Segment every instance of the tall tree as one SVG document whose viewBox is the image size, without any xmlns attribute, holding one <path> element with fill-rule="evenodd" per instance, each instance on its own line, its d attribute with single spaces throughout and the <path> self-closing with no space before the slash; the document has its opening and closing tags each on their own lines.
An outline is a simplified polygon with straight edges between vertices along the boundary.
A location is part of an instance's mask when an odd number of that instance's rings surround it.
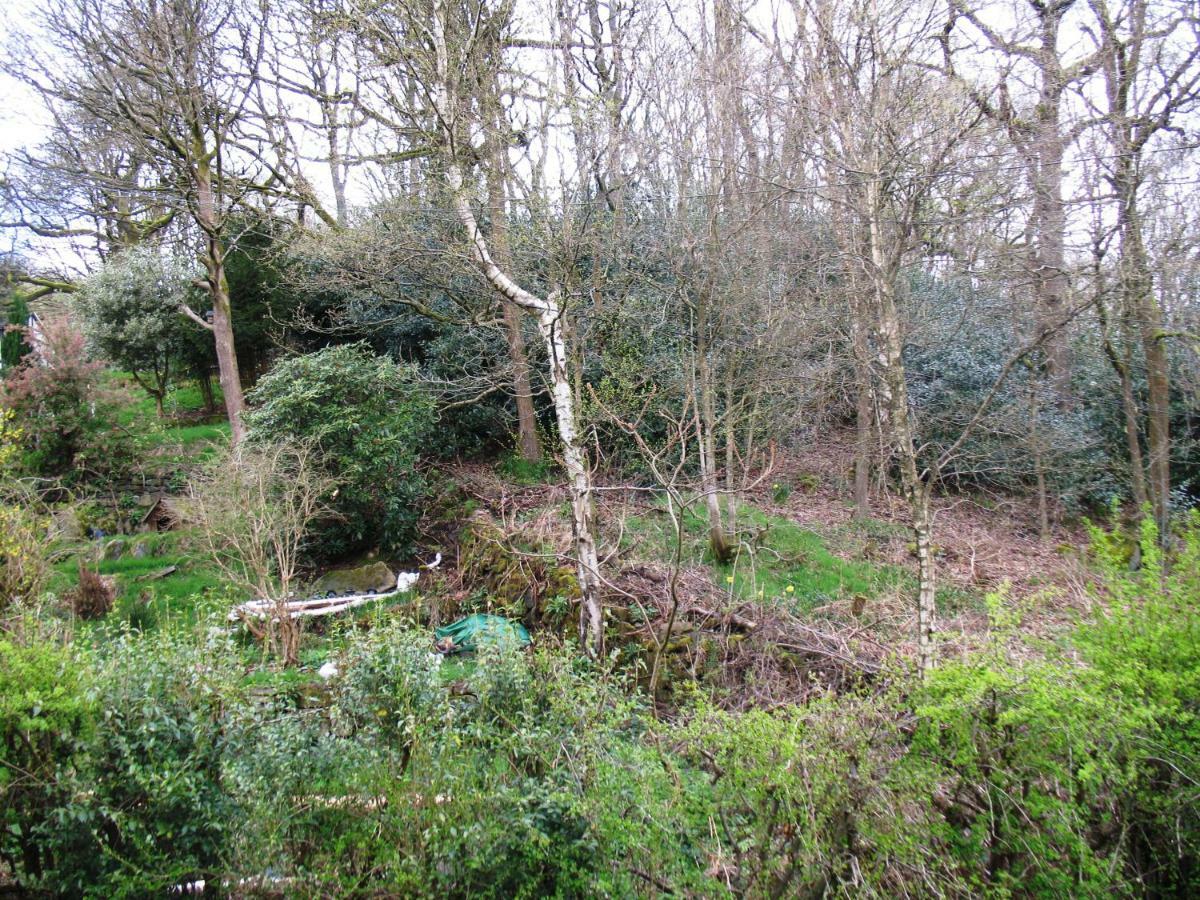
<svg viewBox="0 0 1200 900">
<path fill-rule="evenodd" d="M 591 655 L 601 655 L 604 641 L 598 553 L 595 534 L 592 474 L 576 415 L 576 402 L 569 374 L 567 347 L 567 312 L 560 289 L 537 293 L 523 285 L 499 264 L 492 241 L 480 224 L 472 203 L 478 183 L 473 170 L 489 168 L 488 137 L 497 127 L 494 87 L 512 36 L 512 8 L 506 2 L 494 6 L 482 0 L 346 0 L 343 25 L 355 32 L 369 65 L 371 116 L 404 144 L 392 161 L 424 155 L 430 158 L 430 173 L 440 176 L 443 189 L 431 194 L 445 203 L 456 218 L 477 272 L 505 302 L 534 317 L 547 355 L 548 377 L 571 499 L 576 573 L 581 593 L 580 640 Z"/>
<path fill-rule="evenodd" d="M 254 191 L 279 185 L 282 162 L 267 158 L 278 149 L 263 141 L 262 123 L 252 112 L 264 42 L 264 9 L 235 0 L 51 0 L 42 11 L 40 26 L 48 46 L 17 71 L 47 99 L 63 103 L 116 138 L 133 160 L 152 169 L 153 175 L 130 186 L 141 198 L 150 198 L 174 214 L 182 214 L 196 234 L 211 314 L 203 316 L 186 306 L 180 310 L 213 334 L 226 409 L 235 443 L 242 437 L 243 395 L 235 348 L 225 261 L 230 216 Z"/>
<path fill-rule="evenodd" d="M 949 72 L 957 78 L 956 55 L 951 42 L 961 22 L 968 23 L 972 38 L 982 42 L 983 48 L 998 54 L 997 82 L 991 90 L 959 78 L 980 110 L 1001 126 L 1023 161 L 1031 195 L 1026 267 L 1035 297 L 1038 329 L 1044 345 L 1046 375 L 1061 403 L 1070 395 L 1070 347 L 1065 327 L 1069 284 L 1065 251 L 1067 226 L 1063 160 L 1085 125 L 1084 121 L 1067 122 L 1066 107 L 1072 88 L 1094 71 L 1096 60 L 1092 53 L 1070 58 L 1062 40 L 1065 22 L 1077 0 L 1025 0 L 1000 8 L 1000 15 L 963 0 L 950 0 L 950 17 L 941 38 L 944 62 Z"/>
<path fill-rule="evenodd" d="M 1104 86 L 1103 99 L 1096 107 L 1112 157 L 1105 175 L 1112 189 L 1119 251 L 1118 288 L 1123 306 L 1136 324 L 1146 371 L 1147 392 L 1146 423 L 1149 498 L 1161 532 L 1167 534 L 1171 486 L 1170 464 L 1171 452 L 1170 415 L 1171 374 L 1167 320 L 1156 293 L 1146 241 L 1141 195 L 1149 170 L 1145 154 L 1154 139 L 1170 130 L 1176 119 L 1200 105 L 1200 19 L 1192 2 L 1153 4 L 1145 0 L 1122 0 L 1113 6 L 1104 0 L 1089 0 L 1094 19 L 1092 33 Z"/>
</svg>

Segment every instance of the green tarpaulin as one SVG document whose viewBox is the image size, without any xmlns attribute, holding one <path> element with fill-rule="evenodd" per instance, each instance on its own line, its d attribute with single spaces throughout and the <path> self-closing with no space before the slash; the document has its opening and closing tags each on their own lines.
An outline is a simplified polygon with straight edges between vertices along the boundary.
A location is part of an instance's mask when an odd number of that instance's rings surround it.
<svg viewBox="0 0 1200 900">
<path fill-rule="evenodd" d="M 474 614 L 435 630 L 435 634 L 439 647 L 445 652 L 473 651 L 484 645 L 492 645 L 522 647 L 528 646 L 531 642 L 528 632 L 522 625 L 499 616 L 484 614 Z M 446 638 L 453 643 L 452 647 L 447 645 Z"/>
</svg>

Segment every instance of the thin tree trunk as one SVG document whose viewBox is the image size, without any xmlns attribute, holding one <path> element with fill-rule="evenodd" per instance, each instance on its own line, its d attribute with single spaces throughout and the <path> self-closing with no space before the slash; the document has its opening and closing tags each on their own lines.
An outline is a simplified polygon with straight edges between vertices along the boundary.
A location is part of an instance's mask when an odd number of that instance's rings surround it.
<svg viewBox="0 0 1200 900">
<path fill-rule="evenodd" d="M 1146 368 L 1147 386 L 1147 415 L 1148 495 L 1161 534 L 1166 535 L 1169 524 L 1170 478 L 1170 366 L 1163 334 L 1165 330 L 1163 313 L 1153 293 L 1152 279 L 1142 234 L 1141 218 L 1137 205 L 1136 177 L 1129 159 L 1123 157 L 1118 160 L 1117 175 L 1114 179 L 1119 201 L 1118 222 L 1121 241 L 1121 288 L 1126 308 L 1132 312 L 1137 325 Z"/>
<path fill-rule="evenodd" d="M 697 317 L 697 328 L 698 334 L 696 376 L 699 459 L 702 489 L 704 493 L 709 522 L 709 539 L 710 549 L 715 560 L 722 563 L 727 562 L 732 556 L 732 548 L 726 534 L 720 501 L 716 467 L 716 413 L 707 335 L 707 300 L 702 300 Z"/>
<path fill-rule="evenodd" d="M 1132 495 L 1134 504 L 1140 512 L 1149 502 L 1139 430 L 1140 413 L 1134 393 L 1128 358 L 1119 371 L 1126 442 L 1129 461 Z"/>
<path fill-rule="evenodd" d="M 735 360 L 732 355 L 727 361 L 725 377 L 725 459 L 726 507 L 728 531 L 732 535 L 737 535 L 738 492 L 740 485 L 736 474 L 737 468 L 737 447 L 736 418 L 734 414 L 735 401 L 734 390 L 734 378 Z"/>
<path fill-rule="evenodd" d="M 873 436 L 874 403 L 871 388 L 872 377 L 870 367 L 866 324 L 862 321 L 861 301 L 853 304 L 852 314 L 856 320 L 852 323 L 856 373 L 858 379 L 856 405 L 856 441 L 854 471 L 854 495 L 855 517 L 860 520 L 870 518 L 870 477 Z"/>
<path fill-rule="evenodd" d="M 894 279 L 898 267 L 884 250 L 877 182 L 867 182 L 866 195 L 868 210 L 868 241 L 872 286 L 876 308 L 881 357 L 884 364 L 885 391 L 890 405 L 890 422 L 895 447 L 899 457 L 904 494 L 909 505 L 918 558 L 917 635 L 919 669 L 925 675 L 935 666 L 934 630 L 936 619 L 936 567 L 933 551 L 932 518 L 930 504 L 930 484 L 922 478 L 908 406 L 901 323 L 895 297 Z"/>
<path fill-rule="evenodd" d="M 916 487 L 910 500 L 918 559 L 918 658 L 920 671 L 926 675 L 934 668 L 936 660 L 934 638 L 934 630 L 936 618 L 936 566 L 933 543 L 929 488 L 925 483 Z"/>
<path fill-rule="evenodd" d="M 447 12 L 444 0 L 435 0 L 431 33 L 435 48 L 437 81 L 434 85 L 434 101 L 442 133 L 443 170 L 454 208 L 468 238 L 474 258 L 483 276 L 504 299 L 537 316 L 538 328 L 545 345 L 559 437 L 571 495 L 576 569 L 581 598 L 579 631 L 582 647 L 594 658 L 601 658 L 604 651 L 603 609 L 600 594 L 599 562 L 594 532 L 591 472 L 577 430 L 574 395 L 570 381 L 564 333 L 565 317 L 556 291 L 542 299 L 523 288 L 496 264 L 479 227 L 464 186 L 463 173 L 456 157 L 458 104 L 447 42 Z"/>
<path fill-rule="evenodd" d="M 1035 484 L 1039 530 L 1039 540 L 1044 543 L 1049 540 L 1049 501 L 1041 438 L 1039 418 L 1039 408 L 1036 385 L 1030 390 L 1030 437 L 1035 477 Z"/>
<path fill-rule="evenodd" d="M 1124 430 L 1130 473 L 1130 484 L 1133 503 L 1139 514 L 1149 504 L 1139 430 L 1141 414 L 1134 392 L 1132 373 L 1133 364 L 1129 331 L 1129 318 L 1131 313 L 1127 307 L 1121 316 L 1123 353 L 1119 353 L 1113 341 L 1108 311 L 1105 296 L 1107 291 L 1101 266 L 1101 255 L 1096 251 L 1093 272 L 1097 297 L 1096 308 L 1101 329 L 1102 349 L 1120 382 Z"/>
<path fill-rule="evenodd" d="M 550 379 L 564 466 L 568 475 L 571 498 L 577 576 L 581 595 L 580 639 L 587 652 L 594 657 L 601 657 L 604 648 L 603 613 L 599 590 L 599 563 L 594 533 L 591 473 L 577 431 L 574 396 L 568 371 L 566 346 L 563 334 L 564 315 L 555 293 L 543 298 L 537 297 L 514 282 L 493 260 L 465 193 L 461 171 L 455 162 L 447 160 L 445 175 L 459 219 L 467 234 L 477 265 L 489 282 L 507 301 L 537 316 L 538 328 L 546 347 Z"/>
<path fill-rule="evenodd" d="M 204 410 L 207 414 L 211 414 L 215 412 L 215 398 L 212 386 L 211 375 L 206 369 L 197 376 L 197 382 L 204 405 Z"/>
<path fill-rule="evenodd" d="M 542 458 L 542 450 L 538 434 L 535 409 L 533 404 L 530 372 L 519 314 L 511 303 L 501 302 L 506 335 L 518 421 L 518 449 L 523 459 L 534 463 Z M 507 272 L 513 270 L 504 192 L 506 161 L 502 156 L 502 149 L 497 147 L 487 174 L 488 203 L 491 220 L 491 235 L 492 249 L 498 265 Z"/>
</svg>

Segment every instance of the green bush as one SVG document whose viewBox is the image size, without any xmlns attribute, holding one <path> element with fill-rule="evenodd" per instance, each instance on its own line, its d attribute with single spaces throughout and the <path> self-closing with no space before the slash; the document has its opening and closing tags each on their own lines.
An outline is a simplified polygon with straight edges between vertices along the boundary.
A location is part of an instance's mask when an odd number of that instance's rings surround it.
<svg viewBox="0 0 1200 900">
<path fill-rule="evenodd" d="M 72 651 L 59 645 L 41 642 L 25 645 L 0 637 L 0 858 L 23 886 L 35 886 L 57 862 L 47 840 L 53 830 L 56 811 L 70 799 L 69 778 L 79 747 L 90 732 L 94 707 L 86 695 L 87 682 Z"/>
<path fill-rule="evenodd" d="M 1085 691 L 1110 706 L 1116 700 L 1129 740 L 1114 748 L 1115 764 L 1120 766 L 1127 783 L 1115 812 L 1128 836 L 1130 873 L 1153 894 L 1191 896 L 1200 893 L 1200 531 L 1200 512 L 1193 511 L 1169 540 L 1173 550 L 1165 559 L 1153 520 L 1143 521 L 1140 534 L 1141 566 L 1132 571 L 1125 557 L 1126 544 L 1119 533 L 1093 529 L 1093 548 L 1102 573 L 1107 612 L 1097 623 L 1080 629 L 1074 642 L 1087 665 Z"/>
<path fill-rule="evenodd" d="M 928 771 L 906 771 L 901 764 L 908 750 L 893 697 L 829 697 L 798 707 L 732 714 L 700 706 L 679 733 L 686 756 L 696 768 L 712 774 L 706 817 L 714 823 L 715 839 L 708 844 L 709 866 L 740 896 L 831 896 L 880 897 L 927 895 L 934 884 L 941 895 L 961 894 L 964 884 L 944 853 L 945 842 L 927 798 L 934 785 Z"/>
<path fill-rule="evenodd" d="M 1100 896 L 1112 891 L 1186 897 L 1200 890 L 1200 820 L 1195 807 L 1200 774 L 1200 570 L 1200 518 L 1194 516 L 1181 532 L 1170 566 L 1164 561 L 1152 522 L 1142 526 L 1142 564 L 1134 573 L 1128 568 L 1128 543 L 1119 533 L 1092 531 L 1101 578 L 1101 614 L 1071 631 L 1062 644 L 1032 649 L 1016 639 L 1015 619 L 992 598 L 996 641 L 987 651 L 943 666 L 917 696 L 918 725 L 908 763 L 937 779 L 949 843 L 973 889 L 1050 896 Z"/>
<path fill-rule="evenodd" d="M 410 369 L 373 355 L 362 344 L 330 348 L 279 362 L 247 397 L 252 407 L 245 415 L 249 441 L 313 441 L 322 465 L 341 485 L 330 503 L 339 517 L 316 528 L 313 551 L 329 559 L 379 546 L 386 551 L 404 552 L 412 540 L 426 484 L 418 467 L 420 445 L 429 433 L 432 408 Z"/>
<path fill-rule="evenodd" d="M 0 404 L 14 413 L 14 424 L 20 431 L 23 454 L 22 466 L 29 475 L 61 477 L 65 483 L 92 492 L 127 474 L 134 466 L 139 441 L 116 423 L 123 398 L 103 377 L 101 364 L 88 358 L 84 337 L 69 319 L 63 316 L 42 322 L 38 354 L 27 354 L 0 382 Z"/>
<path fill-rule="evenodd" d="M 229 714 L 241 701 L 236 690 L 241 671 L 236 646 L 216 632 L 201 640 L 186 632 L 159 631 L 149 635 L 125 634 L 114 638 L 98 651 L 93 677 L 97 722 L 78 769 L 76 789 L 70 802 L 60 812 L 55 837 L 60 861 L 51 884 L 61 895 L 136 896 L 159 894 L 180 883 L 221 873 L 225 849 L 240 823 L 239 801 L 225 787 L 222 770 L 227 751 Z"/>
<path fill-rule="evenodd" d="M 185 359 L 192 345 L 212 343 L 211 337 L 179 312 L 181 305 L 200 310 L 195 257 L 165 256 L 155 248 L 135 247 L 109 258 L 102 267 L 86 281 L 77 306 L 89 344 L 101 357 L 129 372 L 134 381 L 154 399 L 159 416 L 163 416 L 165 399 L 174 379 L 186 365 Z"/>
</svg>

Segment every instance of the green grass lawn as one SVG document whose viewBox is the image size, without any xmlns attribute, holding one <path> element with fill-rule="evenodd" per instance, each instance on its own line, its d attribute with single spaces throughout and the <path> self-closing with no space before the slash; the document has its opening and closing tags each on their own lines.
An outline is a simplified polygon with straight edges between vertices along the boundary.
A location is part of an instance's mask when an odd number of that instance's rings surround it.
<svg viewBox="0 0 1200 900">
<path fill-rule="evenodd" d="M 790 609 L 803 609 L 838 599 L 860 595 L 871 596 L 896 587 L 904 581 L 907 573 L 896 567 L 876 564 L 868 561 L 844 558 L 831 550 L 825 537 L 781 517 L 770 517 L 755 509 L 744 509 L 740 517 L 742 526 L 762 534 L 760 546 L 754 553 L 741 552 L 731 563 L 713 566 L 722 584 L 744 599 L 778 603 Z"/>
<path fill-rule="evenodd" d="M 194 417 L 202 412 L 204 405 L 201 392 L 197 384 L 191 381 L 180 382 L 169 391 L 164 404 L 165 417 L 158 417 L 153 399 L 137 386 L 127 373 L 111 372 L 107 374 L 114 384 L 129 385 L 131 401 L 120 410 L 117 419 L 119 424 L 136 432 L 146 440 L 148 450 L 170 451 L 177 448 L 181 457 L 189 457 L 203 452 L 207 446 L 227 441 L 229 436 L 229 423 L 221 419 L 222 399 L 219 387 L 214 384 L 214 398 L 217 410 L 217 420 L 210 422 L 194 422 Z"/>
<path fill-rule="evenodd" d="M 56 564 L 51 588 L 61 596 L 78 584 L 78 569 L 81 559 L 101 574 L 116 577 L 116 595 L 112 611 L 102 620 L 108 627 L 125 624 L 144 629 L 157 627 L 168 622 L 191 623 L 197 620 L 199 606 L 207 596 L 222 589 L 223 583 L 218 571 L 199 554 L 186 548 L 186 531 L 110 538 L 78 546 L 73 556 Z M 125 551 L 119 559 L 94 559 L 113 539 L 125 543 Z M 139 559 L 132 555 L 134 546 L 143 542 L 151 552 Z M 172 566 L 178 567 L 174 573 L 160 578 L 147 578 Z"/>
</svg>

